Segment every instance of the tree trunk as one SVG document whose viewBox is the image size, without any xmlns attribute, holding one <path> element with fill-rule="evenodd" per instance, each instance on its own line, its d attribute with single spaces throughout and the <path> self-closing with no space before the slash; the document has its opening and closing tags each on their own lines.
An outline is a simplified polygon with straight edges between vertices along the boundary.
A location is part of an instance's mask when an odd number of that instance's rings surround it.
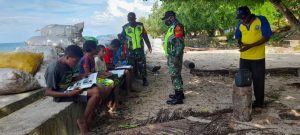
<svg viewBox="0 0 300 135">
<path fill-rule="evenodd" d="M 284 15 L 292 26 L 294 26 L 298 33 L 300 33 L 300 22 L 293 14 L 284 4 L 281 0 L 270 0 L 270 1 L 274 6 L 277 9 Z"/>
<path fill-rule="evenodd" d="M 233 103 L 233 114 L 234 118 L 240 121 L 249 121 L 251 120 L 252 106 L 252 90 L 251 86 L 247 87 L 237 87 L 234 83 L 233 86 L 233 93 L 232 97 Z"/>
</svg>

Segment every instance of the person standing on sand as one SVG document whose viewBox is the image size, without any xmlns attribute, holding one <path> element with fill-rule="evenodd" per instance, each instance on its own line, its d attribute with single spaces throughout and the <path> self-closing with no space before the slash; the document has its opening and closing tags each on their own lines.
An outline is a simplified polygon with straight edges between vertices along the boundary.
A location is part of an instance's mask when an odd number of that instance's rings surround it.
<svg viewBox="0 0 300 135">
<path fill-rule="evenodd" d="M 257 16 L 251 13 L 250 9 L 246 6 L 242 6 L 237 9 L 237 14 L 236 18 L 240 20 L 236 28 L 235 37 L 238 41 L 240 49 L 240 69 L 247 69 L 251 72 L 253 81 L 253 86 L 255 98 L 254 104 L 253 102 L 252 106 L 253 108 L 258 107 L 263 107 L 264 101 L 264 96 L 265 74 L 265 44 L 269 39 L 271 37 L 272 33 L 268 20 L 263 16 Z"/>
<path fill-rule="evenodd" d="M 142 23 L 138 22 L 136 22 L 136 17 L 135 13 L 131 12 L 129 12 L 127 17 L 129 23 L 123 26 L 123 30 L 120 36 L 122 41 L 126 41 L 127 52 L 127 56 L 128 64 L 134 67 L 134 73 L 138 73 L 140 74 L 143 81 L 143 86 L 148 86 L 147 76 L 146 65 L 146 58 L 144 50 L 144 40 L 151 54 L 152 48 L 146 31 Z"/>
<path fill-rule="evenodd" d="M 183 83 L 181 75 L 182 66 L 183 52 L 185 46 L 184 42 L 184 38 L 185 34 L 183 25 L 179 23 L 179 22 L 176 18 L 175 12 L 171 11 L 167 11 L 162 19 L 169 28 L 165 37 L 163 46 L 165 54 L 166 55 L 168 60 L 167 63 L 169 70 L 169 74 L 170 74 L 173 86 L 174 86 L 175 94 L 170 94 L 169 96 L 170 100 L 167 100 L 167 104 L 174 105 L 179 104 L 183 104 L 184 95 L 183 90 Z"/>
</svg>

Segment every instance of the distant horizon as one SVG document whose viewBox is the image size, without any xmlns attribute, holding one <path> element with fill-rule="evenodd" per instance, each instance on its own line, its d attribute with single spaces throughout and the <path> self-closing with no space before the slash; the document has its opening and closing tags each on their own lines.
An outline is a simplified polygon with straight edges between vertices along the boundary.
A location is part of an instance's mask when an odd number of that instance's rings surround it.
<svg viewBox="0 0 300 135">
<path fill-rule="evenodd" d="M 7 44 L 20 43 L 24 43 L 27 41 L 17 41 L 15 42 L 0 42 L 0 44 Z M 96 37 L 101 36 L 116 35 L 118 34 L 104 34 L 102 35 L 95 35 L 97 36 L 91 35 L 82 35 L 85 36 L 92 36 Z M 29 38 L 28 37 L 28 39 L 29 39 Z"/>
<path fill-rule="evenodd" d="M 6 42 L 0 43 L 1 44 L 10 44 L 21 43 L 25 43 L 25 41 L 21 41 L 17 42 Z"/>
</svg>

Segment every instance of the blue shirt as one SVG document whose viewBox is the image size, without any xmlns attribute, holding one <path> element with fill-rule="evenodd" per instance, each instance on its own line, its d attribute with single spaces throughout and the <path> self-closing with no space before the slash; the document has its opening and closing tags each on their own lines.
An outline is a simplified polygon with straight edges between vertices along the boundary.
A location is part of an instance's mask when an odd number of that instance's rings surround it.
<svg viewBox="0 0 300 135">
<path fill-rule="evenodd" d="M 122 50 L 120 47 L 114 54 L 114 58 L 113 63 L 114 65 L 118 64 L 118 63 Z"/>
</svg>

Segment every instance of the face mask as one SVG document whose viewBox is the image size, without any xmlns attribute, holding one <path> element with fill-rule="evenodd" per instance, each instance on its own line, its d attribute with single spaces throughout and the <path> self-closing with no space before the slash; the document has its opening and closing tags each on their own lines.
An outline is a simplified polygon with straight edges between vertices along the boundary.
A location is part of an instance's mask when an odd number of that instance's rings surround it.
<svg viewBox="0 0 300 135">
<path fill-rule="evenodd" d="M 169 26 L 173 23 L 171 21 L 167 19 L 166 21 L 165 19 L 165 25 Z"/>
<path fill-rule="evenodd" d="M 134 23 L 135 21 L 135 19 L 133 18 L 128 18 L 128 22 L 130 23 Z"/>
</svg>

